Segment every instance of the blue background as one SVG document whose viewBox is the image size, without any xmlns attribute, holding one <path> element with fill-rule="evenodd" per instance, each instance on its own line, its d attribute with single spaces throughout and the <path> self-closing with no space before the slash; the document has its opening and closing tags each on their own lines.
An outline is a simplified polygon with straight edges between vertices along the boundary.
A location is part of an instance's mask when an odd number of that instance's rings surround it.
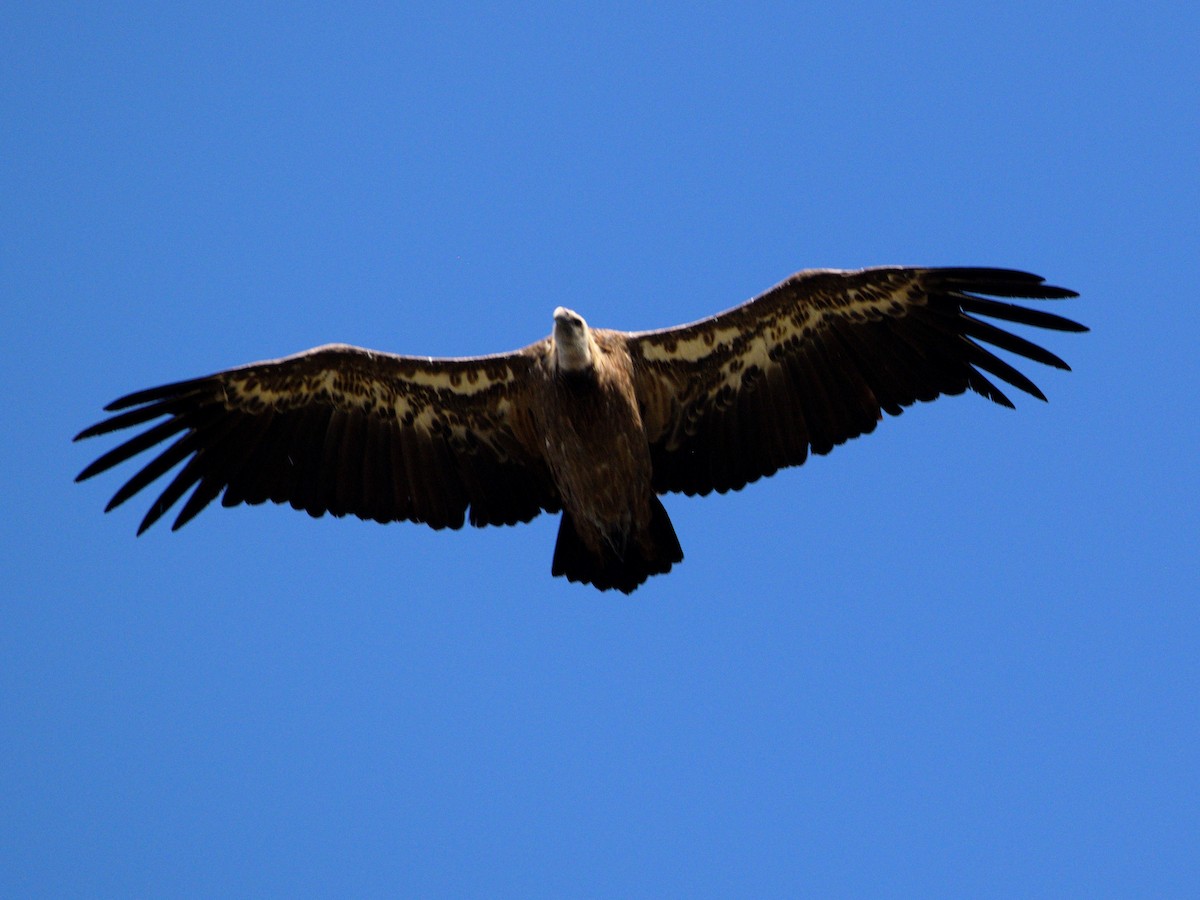
<svg viewBox="0 0 1200 900">
<path fill-rule="evenodd" d="M 1200 72 L 1196 8 L 1184 3 L 838 4 L 504 4 L 205 4 L 9 4 L 0 23 L 0 269 L 3 402 L 0 645 L 0 891 L 3 895 L 481 895 L 496 896 L 1195 895 L 1200 883 L 1200 765 L 1196 363 L 1200 202 Z M 1082 292 L 1054 309 L 1090 324 L 1091 335 L 1043 335 L 1075 372 L 1024 366 L 1051 398 L 1007 411 L 972 396 L 922 405 L 830 455 L 726 497 L 665 499 L 688 557 L 628 599 L 549 578 L 556 517 L 517 528 L 447 532 L 308 517 L 280 508 L 211 509 L 182 531 L 132 536 L 148 497 L 103 517 L 103 504 L 132 468 L 76 486 L 71 478 L 113 441 L 69 442 L 120 393 L 338 340 L 401 353 L 459 355 L 514 349 L 548 334 L 555 305 L 571 305 L 596 325 L 638 330 L 692 320 L 746 299 L 800 268 L 898 264 L 1018 266 Z"/>
</svg>

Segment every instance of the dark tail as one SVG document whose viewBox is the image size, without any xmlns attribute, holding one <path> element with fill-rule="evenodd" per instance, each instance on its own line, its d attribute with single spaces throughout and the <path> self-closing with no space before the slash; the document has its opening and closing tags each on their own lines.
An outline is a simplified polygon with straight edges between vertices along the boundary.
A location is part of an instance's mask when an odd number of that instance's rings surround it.
<svg viewBox="0 0 1200 900">
<path fill-rule="evenodd" d="M 673 564 L 683 559 L 683 553 L 668 514 L 657 497 L 651 497 L 651 518 L 647 534 L 640 539 L 635 535 L 625 542 L 623 547 L 606 545 L 601 556 L 594 555 L 577 533 L 573 520 L 567 510 L 563 511 L 552 563 L 552 575 L 566 577 L 569 581 L 591 584 L 599 590 L 617 589 L 628 595 L 651 576 L 668 572 Z"/>
</svg>

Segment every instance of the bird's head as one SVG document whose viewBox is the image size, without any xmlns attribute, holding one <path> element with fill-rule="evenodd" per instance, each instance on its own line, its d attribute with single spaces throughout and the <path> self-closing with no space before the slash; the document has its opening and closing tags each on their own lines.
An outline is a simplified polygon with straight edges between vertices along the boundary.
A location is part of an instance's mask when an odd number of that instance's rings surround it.
<svg viewBox="0 0 1200 900">
<path fill-rule="evenodd" d="M 560 306 L 554 312 L 553 344 L 555 365 L 560 370 L 570 372 L 582 372 L 592 365 L 591 339 L 587 322 L 576 312 Z"/>
</svg>

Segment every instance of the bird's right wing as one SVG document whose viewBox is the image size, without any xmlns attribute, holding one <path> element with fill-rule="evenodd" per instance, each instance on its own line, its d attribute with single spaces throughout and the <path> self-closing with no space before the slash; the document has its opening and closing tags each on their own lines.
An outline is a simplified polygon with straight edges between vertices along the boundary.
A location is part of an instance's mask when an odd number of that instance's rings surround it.
<svg viewBox="0 0 1200 900">
<path fill-rule="evenodd" d="M 402 357 L 344 345 L 329 345 L 280 359 L 248 365 L 127 395 L 105 407 L 115 414 L 78 434 L 77 440 L 161 420 L 95 460 L 76 479 L 85 480 L 169 440 L 173 441 L 118 490 L 107 507 L 109 511 L 182 463 L 180 470 L 153 503 L 139 527 L 139 535 L 191 490 L 172 527 L 179 528 L 220 495 L 223 505 L 287 503 L 314 516 L 350 514 L 375 521 L 410 520 L 437 528 L 462 526 L 468 510 L 472 525 L 513 524 L 559 508 L 559 498 L 530 433 L 526 396 L 529 372 L 546 349 L 543 342 L 513 353 L 458 359 Z"/>
</svg>

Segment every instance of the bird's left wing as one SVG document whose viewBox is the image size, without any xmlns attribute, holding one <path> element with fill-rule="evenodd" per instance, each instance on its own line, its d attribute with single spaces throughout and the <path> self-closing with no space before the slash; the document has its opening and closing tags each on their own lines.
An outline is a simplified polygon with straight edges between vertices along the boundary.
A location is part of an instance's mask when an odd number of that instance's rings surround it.
<svg viewBox="0 0 1200 900">
<path fill-rule="evenodd" d="M 1053 299 L 1077 296 L 1073 291 L 1044 284 L 1039 276 L 1006 269 L 885 267 L 854 271 L 812 270 L 801 272 L 743 305 L 690 325 L 627 335 L 645 431 L 651 445 L 655 490 L 700 494 L 735 490 L 782 467 L 802 464 L 809 452 L 823 454 L 852 437 L 872 431 L 884 412 L 897 416 L 909 404 L 971 389 L 1006 407 L 1012 403 L 984 372 L 1044 400 L 1041 391 L 1025 376 L 981 344 L 987 343 L 1026 358 L 1066 370 L 1068 366 L 1054 354 L 979 317 L 987 317 L 1055 330 L 1085 331 L 1086 327 L 1054 314 L 988 297 Z"/>
<path fill-rule="evenodd" d="M 277 360 L 261 362 L 130 394 L 105 407 L 115 414 L 78 434 L 78 440 L 160 420 L 94 461 L 76 479 L 85 480 L 154 447 L 157 454 L 112 496 L 109 511 L 182 463 L 182 467 L 150 507 L 139 528 L 139 535 L 191 490 L 172 527 L 179 528 L 220 495 L 223 505 L 287 503 L 314 516 L 350 514 L 375 521 L 412 520 L 437 528 L 462 526 L 468 507 L 473 525 L 513 524 L 559 508 L 559 499 L 529 431 L 525 394 L 528 372 L 546 348 L 543 342 L 509 354 L 457 359 L 402 357 L 344 345 L 329 345 Z"/>
</svg>

